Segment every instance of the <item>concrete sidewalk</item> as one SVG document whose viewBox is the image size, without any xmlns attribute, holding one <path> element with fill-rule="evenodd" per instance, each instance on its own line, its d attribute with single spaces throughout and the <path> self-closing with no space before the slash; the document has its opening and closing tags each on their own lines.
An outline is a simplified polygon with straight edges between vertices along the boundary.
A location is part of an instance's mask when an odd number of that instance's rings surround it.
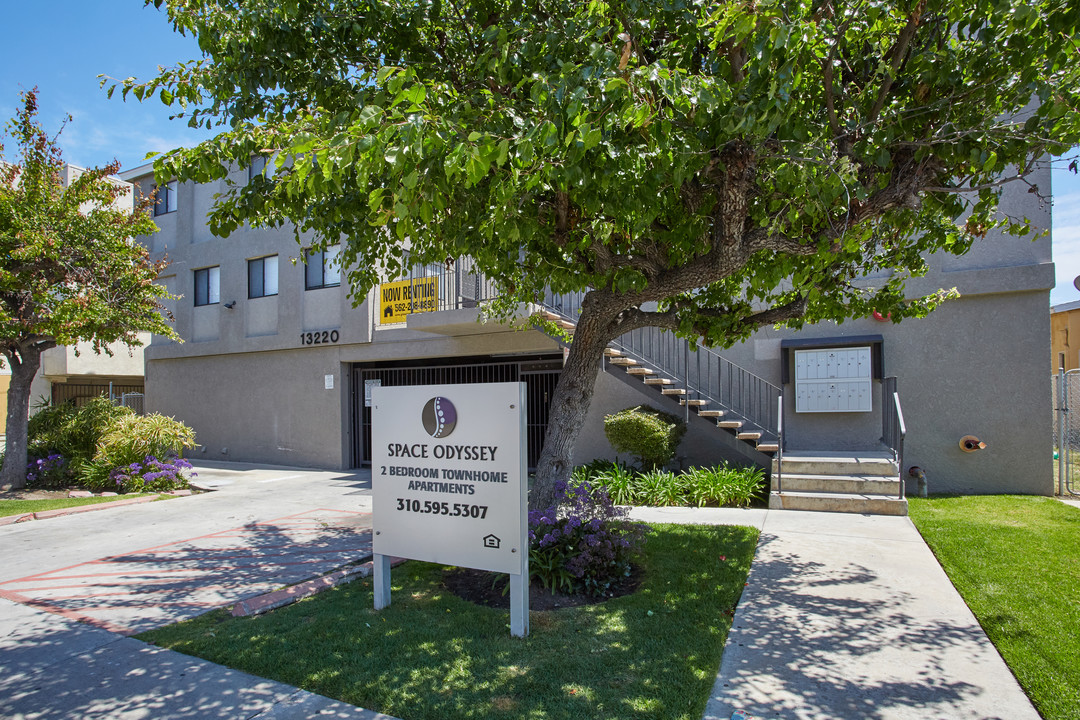
<svg viewBox="0 0 1080 720">
<path fill-rule="evenodd" d="M 394 720 L 393 718 L 185 655 L 160 648 L 98 628 L 0 599 L 0 717 L 21 720 L 64 718 L 123 720 L 237 720 L 305 720 L 312 717 L 357 720 Z"/>
<path fill-rule="evenodd" d="M 930 718 L 1036 720 L 1040 717 L 908 518 L 788 511 L 714 509 L 635 509 L 632 516 L 646 521 L 751 525 L 762 531 L 755 558 L 725 649 L 704 720 L 727 720 L 738 710 L 753 718 L 796 720 L 926 720 Z"/>
</svg>

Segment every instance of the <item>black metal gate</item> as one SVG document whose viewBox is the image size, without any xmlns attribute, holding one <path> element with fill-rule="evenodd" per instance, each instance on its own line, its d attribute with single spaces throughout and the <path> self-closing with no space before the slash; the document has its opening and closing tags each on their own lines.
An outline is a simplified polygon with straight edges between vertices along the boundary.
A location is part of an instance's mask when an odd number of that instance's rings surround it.
<svg viewBox="0 0 1080 720">
<path fill-rule="evenodd" d="M 70 403 L 77 407 L 82 407 L 89 399 L 102 396 L 109 397 L 111 392 L 113 398 L 120 398 L 123 394 L 144 393 L 144 385 L 101 384 L 53 383 L 51 387 L 52 405 L 60 405 L 64 403 Z"/>
<path fill-rule="evenodd" d="M 475 357 L 458 359 L 442 358 L 417 361 L 401 361 L 391 364 L 355 364 L 352 373 L 352 391 L 353 467 L 371 465 L 371 387 L 376 386 L 398 386 L 508 382 L 526 382 L 528 466 L 534 468 L 541 452 L 549 415 L 549 405 L 562 368 L 562 355 L 513 358 Z"/>
</svg>

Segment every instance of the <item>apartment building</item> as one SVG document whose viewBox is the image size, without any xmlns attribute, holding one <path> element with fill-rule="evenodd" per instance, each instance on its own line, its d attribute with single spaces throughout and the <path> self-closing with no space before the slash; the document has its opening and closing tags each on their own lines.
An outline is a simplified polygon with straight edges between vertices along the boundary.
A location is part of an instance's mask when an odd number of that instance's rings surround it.
<svg viewBox="0 0 1080 720">
<path fill-rule="evenodd" d="M 894 324 L 887 318 L 820 324 L 796 332 L 766 328 L 743 344 L 721 352 L 690 352 L 683 341 L 644 330 L 615 344 L 598 380 L 594 403 L 577 448 L 577 461 L 615 456 L 602 433 L 602 415 L 643 401 L 687 417 L 691 426 L 679 462 L 692 465 L 728 459 L 769 467 L 781 444 L 785 453 L 851 455 L 889 450 L 901 475 L 918 465 L 935 491 L 1051 493 L 1050 389 L 1043 359 L 1050 345 L 1049 294 L 1054 278 L 1049 235 L 1033 240 L 994 234 L 980 240 L 965 257 L 930 257 L 930 273 L 908 283 L 912 296 L 954 286 L 961 294 L 925 319 Z M 145 353 L 147 409 L 176 416 L 196 429 L 201 457 L 337 469 L 361 466 L 369 459 L 371 386 L 451 382 L 524 381 L 528 386 L 530 463 L 536 460 L 546 425 L 547 403 L 563 363 L 563 346 L 541 331 L 478 321 L 481 305 L 494 291 L 465 257 L 415 271 L 410 278 L 391 278 L 353 305 L 334 248 L 305 257 L 291 230 L 238 229 L 227 238 L 212 237 L 205 218 L 223 183 L 177 184 L 162 185 L 154 217 L 161 231 L 145 240 L 156 257 L 166 253 L 172 263 L 162 280 L 177 299 L 170 303 L 183 344 L 155 336 Z M 1030 218 L 1037 229 L 1050 228 L 1050 208 L 1019 188 L 1008 194 L 1003 211 Z M 552 297 L 534 307 L 521 307 L 521 317 L 540 311 L 572 328 L 575 297 Z M 121 174 L 143 194 L 155 190 L 151 165 Z M 894 446 L 901 412 L 906 433 L 902 460 Z M 973 450 L 960 441 L 971 436 L 986 446 Z M 240 170 L 230 180 L 245 183 L 248 170 Z M 1034 181 L 1048 189 L 1049 171 Z"/>
</svg>

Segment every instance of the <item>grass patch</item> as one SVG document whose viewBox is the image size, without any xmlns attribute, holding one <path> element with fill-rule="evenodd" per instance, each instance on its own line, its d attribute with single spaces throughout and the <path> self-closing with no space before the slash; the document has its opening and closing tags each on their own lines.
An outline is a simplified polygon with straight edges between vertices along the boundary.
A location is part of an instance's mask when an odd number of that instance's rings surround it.
<svg viewBox="0 0 1080 720">
<path fill-rule="evenodd" d="M 597 605 L 530 614 L 531 635 L 525 640 L 509 637 L 509 612 L 472 605 L 441 586 L 442 566 L 412 561 L 393 570 L 393 605 L 383 612 L 374 612 L 371 580 L 358 581 L 256 618 L 232 618 L 223 610 L 138 636 L 143 640 L 354 704 L 414 720 L 466 718 L 505 719 L 633 718 L 698 720 L 702 715 L 755 547 L 758 532 L 752 528 L 656 525 L 646 541 L 645 579 L 639 592 Z"/>
<path fill-rule="evenodd" d="M 1080 579 L 1080 510 L 1050 498 L 1025 496 L 967 496 L 924 499 L 909 498 L 910 515 L 956 587 L 1045 720 L 1071 720 L 1080 717 L 1080 604 L 1077 597 Z"/>
<path fill-rule="evenodd" d="M 153 493 L 142 493 L 140 494 L 129 494 L 113 497 L 71 498 L 62 498 L 31 500 L 0 500 L 0 517 L 21 514 L 31 513 L 57 509 L 112 502 L 138 497 L 142 497 Z"/>
</svg>

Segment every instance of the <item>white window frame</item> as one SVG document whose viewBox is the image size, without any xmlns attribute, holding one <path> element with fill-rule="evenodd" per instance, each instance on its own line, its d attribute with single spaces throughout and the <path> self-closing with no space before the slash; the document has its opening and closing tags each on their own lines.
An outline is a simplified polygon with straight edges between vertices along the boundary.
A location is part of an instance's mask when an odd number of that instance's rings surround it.
<svg viewBox="0 0 1080 720">
<path fill-rule="evenodd" d="M 248 299 L 274 296 L 278 295 L 278 254 L 248 260 Z M 262 290 L 260 294 L 255 293 L 252 282 L 253 270 L 258 266 L 261 279 Z"/>
<path fill-rule="evenodd" d="M 195 307 L 201 307 L 220 303 L 220 266 L 213 266 L 194 270 L 194 303 Z M 206 280 L 206 295 L 205 299 L 201 298 L 199 288 L 201 274 L 205 274 Z"/>
<path fill-rule="evenodd" d="M 341 286 L 341 275 L 339 265 L 340 245 L 333 245 L 321 250 L 307 249 L 306 254 L 305 277 L 305 290 L 313 290 Z"/>
<path fill-rule="evenodd" d="M 155 187 L 156 200 L 154 206 L 154 215 L 155 217 L 176 212 L 177 208 L 178 181 L 173 180 Z"/>
</svg>

